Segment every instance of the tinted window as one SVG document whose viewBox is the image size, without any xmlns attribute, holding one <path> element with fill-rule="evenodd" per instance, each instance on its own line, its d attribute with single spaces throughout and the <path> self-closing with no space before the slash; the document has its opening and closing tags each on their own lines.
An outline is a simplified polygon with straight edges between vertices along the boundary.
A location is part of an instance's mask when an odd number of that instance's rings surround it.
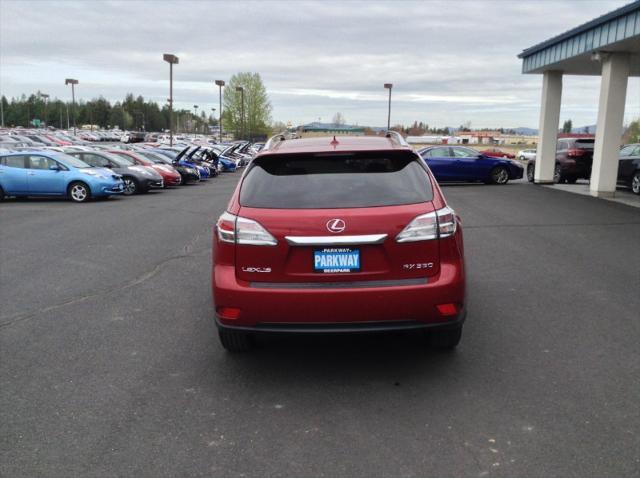
<svg viewBox="0 0 640 478">
<path fill-rule="evenodd" d="M 108 167 L 109 161 L 105 158 L 99 155 L 90 153 L 82 153 L 79 157 L 86 163 L 91 166 L 96 167 Z"/>
<path fill-rule="evenodd" d="M 404 154 L 391 154 L 381 155 L 359 153 L 346 155 L 270 157 L 255 160 L 251 169 L 247 172 L 241 188 L 240 202 L 243 206 L 261 208 L 296 209 L 347 208 L 398 205 L 424 202 L 432 199 L 432 192 L 427 173 L 413 156 Z"/>
<path fill-rule="evenodd" d="M 25 157 L 23 156 L 6 156 L 8 157 L 3 157 L 1 162 L 4 166 L 16 168 L 25 168 Z"/>
<path fill-rule="evenodd" d="M 579 139 L 575 141 L 575 146 L 576 148 L 587 149 L 593 149 L 594 147 L 594 142 L 596 142 L 592 139 Z"/>
<path fill-rule="evenodd" d="M 429 150 L 425 153 L 425 157 L 450 157 L 450 154 L 449 147 L 437 147 L 439 148 L 434 148 Z"/>
</svg>

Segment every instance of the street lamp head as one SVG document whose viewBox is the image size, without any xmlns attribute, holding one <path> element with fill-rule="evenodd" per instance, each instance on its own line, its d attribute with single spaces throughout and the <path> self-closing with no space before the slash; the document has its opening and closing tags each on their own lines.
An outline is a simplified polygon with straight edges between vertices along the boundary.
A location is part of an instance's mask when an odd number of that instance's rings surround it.
<svg viewBox="0 0 640 478">
<path fill-rule="evenodd" d="M 225 86 L 225 81 L 223 80 L 215 80 L 215 84 L 220 87 Z"/>
<path fill-rule="evenodd" d="M 242 86 L 237 86 L 236 89 L 236 91 L 243 91 L 244 89 L 244 87 Z"/>
<path fill-rule="evenodd" d="M 193 105 L 194 109 L 197 109 L 198 107 L 198 105 Z"/>
<path fill-rule="evenodd" d="M 76 79 L 65 79 L 65 85 L 71 84 L 74 85 L 78 84 L 80 82 Z"/>
<path fill-rule="evenodd" d="M 40 93 L 40 97 L 44 98 L 45 100 L 49 98 L 51 96 L 48 94 L 44 93 Z"/>
<path fill-rule="evenodd" d="M 393 84 L 391 83 L 385 83 L 384 86 L 385 89 L 391 89 L 393 88 Z"/>
<path fill-rule="evenodd" d="M 176 56 L 172 54 L 163 54 L 163 60 L 171 64 L 178 64 L 179 62 L 179 58 Z"/>
</svg>

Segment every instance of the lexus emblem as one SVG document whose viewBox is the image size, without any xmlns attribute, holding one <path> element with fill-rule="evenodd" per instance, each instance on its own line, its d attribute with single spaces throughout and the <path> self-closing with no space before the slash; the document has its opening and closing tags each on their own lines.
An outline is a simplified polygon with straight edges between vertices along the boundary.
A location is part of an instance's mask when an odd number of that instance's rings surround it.
<svg viewBox="0 0 640 478">
<path fill-rule="evenodd" d="M 344 231 L 346 227 L 344 220 L 335 218 L 337 219 L 330 219 L 326 224 L 327 229 L 331 232 L 334 233 L 340 233 Z"/>
</svg>

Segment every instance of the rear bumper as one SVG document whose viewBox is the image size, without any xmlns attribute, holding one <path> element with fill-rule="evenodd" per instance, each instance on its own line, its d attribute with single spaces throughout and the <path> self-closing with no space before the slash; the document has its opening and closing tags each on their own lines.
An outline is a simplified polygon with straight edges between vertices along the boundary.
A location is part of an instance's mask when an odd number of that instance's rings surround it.
<svg viewBox="0 0 640 478">
<path fill-rule="evenodd" d="M 564 176 L 575 176 L 585 178 L 589 178 L 591 173 L 591 162 L 586 162 L 572 161 L 570 162 L 560 163 L 561 167 L 561 171 Z"/>
<path fill-rule="evenodd" d="M 216 319 L 218 326 L 243 330 L 261 332 L 327 333 L 364 332 L 455 326 L 465 319 L 465 285 L 463 264 L 441 263 L 440 273 L 418 283 L 397 286 L 376 284 L 370 287 L 360 284 L 356 287 L 289 287 L 285 283 L 280 287 L 257 287 L 253 283 L 237 280 L 234 266 L 215 265 L 213 275 L 213 291 L 216 308 Z M 443 317 L 435 306 L 450 303 L 457 304 L 458 314 Z M 217 313 L 224 308 L 240 309 L 238 317 L 232 320 Z"/>
<path fill-rule="evenodd" d="M 215 320 L 218 328 L 255 333 L 276 334 L 282 333 L 299 334 L 334 334 L 357 333 L 376 333 L 398 331 L 433 329 L 449 329 L 461 326 L 466 318 L 466 309 L 463 309 L 458 315 L 451 320 L 444 322 L 398 321 L 339 323 L 260 323 L 254 326 L 241 326 L 222 323 L 218 316 Z"/>
</svg>

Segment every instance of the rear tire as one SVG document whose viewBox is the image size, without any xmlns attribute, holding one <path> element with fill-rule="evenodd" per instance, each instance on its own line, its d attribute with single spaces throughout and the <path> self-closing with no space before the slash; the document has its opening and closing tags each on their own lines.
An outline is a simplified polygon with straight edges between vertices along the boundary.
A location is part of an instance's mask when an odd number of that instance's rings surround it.
<svg viewBox="0 0 640 478">
<path fill-rule="evenodd" d="M 5 195 L 4 191 L 1 186 L 0 189 L 0 202 L 4 200 L 5 199 Z"/>
<path fill-rule="evenodd" d="M 578 178 L 575 176 L 571 176 L 573 177 L 569 177 L 565 178 L 566 182 L 569 184 L 574 184 L 576 183 Z"/>
<path fill-rule="evenodd" d="M 253 341 L 251 335 L 247 333 L 229 329 L 219 328 L 219 339 L 222 345 L 227 351 L 236 353 L 249 351 L 253 345 Z"/>
<path fill-rule="evenodd" d="M 455 349 L 461 340 L 462 329 L 462 325 L 459 325 L 453 328 L 449 328 L 438 330 L 432 330 L 427 332 L 427 337 L 428 345 L 433 348 L 442 351 L 449 351 Z"/>
<path fill-rule="evenodd" d="M 501 166 L 497 166 L 491 170 L 491 182 L 494 184 L 505 185 L 509 180 L 509 172 L 505 167 Z"/>
<path fill-rule="evenodd" d="M 79 203 L 83 203 L 89 201 L 91 197 L 91 191 L 88 185 L 79 181 L 77 181 L 70 184 L 68 188 L 68 195 L 69 199 L 73 202 Z"/>
</svg>

